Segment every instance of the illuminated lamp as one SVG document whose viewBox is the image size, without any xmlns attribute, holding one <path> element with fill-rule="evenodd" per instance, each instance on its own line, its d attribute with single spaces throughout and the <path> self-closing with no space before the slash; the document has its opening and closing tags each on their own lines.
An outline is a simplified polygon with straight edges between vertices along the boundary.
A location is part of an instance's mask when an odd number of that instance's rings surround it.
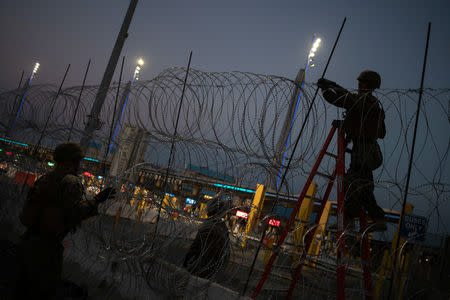
<svg viewBox="0 0 450 300">
<path fill-rule="evenodd" d="M 193 205 L 196 203 L 196 200 L 195 200 L 191 198 L 186 198 L 185 203 L 187 203 Z"/>
<path fill-rule="evenodd" d="M 237 210 L 236 214 L 236 218 L 237 217 L 244 219 L 247 219 L 248 217 L 248 213 L 247 213 L 243 211 Z"/>
<path fill-rule="evenodd" d="M 269 219 L 269 225 L 277 227 L 280 227 L 280 223 L 282 223 L 278 220 L 273 219 Z"/>
</svg>

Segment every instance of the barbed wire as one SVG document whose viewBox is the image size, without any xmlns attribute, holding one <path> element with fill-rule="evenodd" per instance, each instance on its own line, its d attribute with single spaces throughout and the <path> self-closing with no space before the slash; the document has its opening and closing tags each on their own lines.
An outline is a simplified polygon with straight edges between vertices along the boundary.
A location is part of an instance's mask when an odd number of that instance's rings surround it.
<svg viewBox="0 0 450 300">
<path fill-rule="evenodd" d="M 104 105 L 99 117 L 103 126 L 91 138 L 104 147 L 98 159 L 104 160 L 104 148 L 110 144 L 110 131 L 121 114 L 119 132 L 126 126 L 135 126 L 143 129 L 150 138 L 145 157 L 146 165 L 165 171 L 171 141 L 175 140 L 175 154 L 170 174 L 182 174 L 190 165 L 202 167 L 217 174 L 225 174 L 234 180 L 228 184 L 255 189 L 257 184 L 267 184 L 275 175 L 272 170 L 282 164 L 275 159 L 292 151 L 294 138 L 280 148 L 279 139 L 291 101 L 297 101 L 295 82 L 282 77 L 240 72 L 205 72 L 190 69 L 177 134 L 173 136 L 186 68 L 169 68 L 151 80 L 118 85 L 114 82 L 108 90 Z M 157 296 L 172 291 L 171 298 L 210 298 L 213 287 L 208 281 L 194 280 L 182 266 L 184 257 L 195 236 L 198 226 L 204 222 L 199 210 L 187 214 L 180 203 L 164 201 L 165 194 L 155 188 L 153 176 L 136 182 L 144 165 L 133 166 L 115 178 L 105 177 L 103 182 L 90 184 L 99 188 L 107 181 L 121 191 L 115 201 L 102 204 L 99 217 L 83 223 L 80 229 L 65 240 L 71 241 L 65 258 L 102 279 L 98 284 L 110 292 L 138 298 L 151 291 Z M 416 149 L 407 201 L 415 205 L 414 212 L 427 218 L 429 232 L 425 237 L 430 245 L 449 232 L 450 199 L 449 160 L 450 134 L 450 89 L 424 89 Z M 1 92 L 0 132 L 8 139 L 34 145 L 43 134 L 42 145 L 51 148 L 67 140 L 70 130 L 74 141 L 80 140 L 99 86 L 85 86 L 81 95 L 79 109 L 75 112 L 81 87 L 68 87 L 56 96 L 57 87 L 50 85 L 37 85 L 30 88 Z M 384 158 L 382 167 L 374 171 L 376 200 L 387 210 L 400 210 L 406 179 L 406 172 L 412 141 L 412 130 L 419 90 L 379 89 L 374 94 L 383 106 L 386 116 L 387 136 L 379 142 Z M 299 193 L 315 161 L 333 120 L 342 118 L 342 111 L 331 107 L 319 94 L 292 162 L 283 192 L 292 197 Z M 233 201 L 226 218 L 230 233 L 230 264 L 212 279 L 238 295 L 241 291 L 259 239 L 263 224 L 259 222 L 249 237 L 234 215 L 237 210 L 249 205 L 236 190 L 223 188 Z M 319 253 L 307 256 L 307 267 L 294 292 L 302 299 L 325 299 L 334 295 L 336 241 L 323 235 Z M 302 248 L 290 239 L 284 247 L 263 293 L 266 298 L 285 295 Z M 10 224 L 16 233 L 24 230 L 16 219 L 27 190 L 3 175 L 1 222 Z M 315 84 L 304 83 L 292 128 L 291 137 L 297 136 L 316 88 Z M 371 252 L 375 274 L 380 272 L 384 249 L 388 246 L 396 229 L 393 223 L 387 232 L 373 238 L 386 243 Z M 356 260 L 348 257 L 349 293 L 360 296 L 363 290 Z M 31 170 L 38 162 L 25 154 L 7 158 L 10 178 L 15 176 L 11 170 Z M 419 267 L 418 257 L 425 251 L 422 244 L 410 242 L 406 248 L 413 270 Z M 254 288 L 264 266 L 264 258 L 271 249 L 265 245 L 250 284 Z M 361 238 L 346 237 L 348 250 L 356 257 L 361 254 Z M 319 172 L 331 174 L 335 166 L 334 158 L 323 160 Z M 161 217 L 158 232 L 153 233 L 155 214 L 161 206 Z M 22 97 L 24 101 L 13 132 L 11 125 Z M 325 190 L 326 180 L 317 179 L 319 199 Z M 147 208 L 138 207 L 144 197 L 154 199 Z M 296 224 L 293 232 L 310 229 L 310 224 Z M 164 191 L 169 194 L 178 194 L 173 184 L 167 184 Z M 118 207 L 122 207 L 121 218 L 113 230 Z M 136 186 L 149 190 L 146 195 L 136 191 Z M 114 115 L 116 93 L 120 103 Z M 113 143 L 117 148 L 122 141 L 118 137 Z M 55 106 L 50 116 L 51 105 L 56 97 Z M 336 153 L 336 145 L 327 151 Z M 76 115 L 73 129 L 70 123 Z M 408 272 L 410 280 L 415 276 Z M 414 291 L 405 289 L 405 294 Z"/>
</svg>

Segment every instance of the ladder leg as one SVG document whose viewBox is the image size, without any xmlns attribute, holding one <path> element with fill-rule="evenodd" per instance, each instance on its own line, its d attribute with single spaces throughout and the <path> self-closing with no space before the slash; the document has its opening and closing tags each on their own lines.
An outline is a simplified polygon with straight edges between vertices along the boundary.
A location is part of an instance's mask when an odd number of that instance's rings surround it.
<svg viewBox="0 0 450 300">
<path fill-rule="evenodd" d="M 345 300 L 345 275 L 346 271 L 345 256 L 345 238 L 343 234 L 345 226 L 344 217 L 344 184 L 345 162 L 345 149 L 344 134 L 343 130 L 340 126 L 338 129 L 338 149 L 337 172 L 337 215 L 337 232 L 338 236 L 337 253 L 337 300 Z"/>
<path fill-rule="evenodd" d="M 304 249 L 301 256 L 300 263 L 297 267 L 290 285 L 286 299 L 288 300 L 291 299 L 294 289 L 303 268 L 306 258 L 308 252 L 312 244 L 313 238 L 315 237 L 315 233 L 317 229 L 317 227 L 310 232 L 306 238 Z M 330 194 L 335 181 L 336 176 L 337 172 L 337 165 L 329 181 L 325 192 L 318 212 L 315 221 L 315 225 L 319 225 L 319 221 L 323 213 Z M 344 140 L 344 144 L 343 148 L 345 152 L 348 142 L 347 140 Z"/>
<path fill-rule="evenodd" d="M 305 244 L 300 260 L 300 264 L 296 268 L 295 272 L 288 291 L 287 300 L 291 299 L 294 289 L 302 270 L 305 261 L 314 237 L 317 227 L 310 232 L 306 238 Z M 334 180 L 330 179 L 325 193 L 323 198 L 321 202 L 321 206 L 315 220 L 315 225 L 318 225 L 326 204 L 334 182 Z M 336 169 L 332 174 L 333 179 L 336 175 Z"/>
<path fill-rule="evenodd" d="M 292 224 L 305 196 L 308 189 L 316 173 L 326 151 L 336 130 L 336 126 L 333 126 L 330 131 L 325 142 L 317 160 L 314 165 L 312 170 L 307 180 L 301 193 L 298 198 L 296 205 L 293 210 L 287 223 L 280 237 L 269 261 L 252 295 L 252 298 L 256 298 L 261 290 L 269 274 L 273 264 L 280 251 L 282 245 L 289 231 Z"/>
</svg>

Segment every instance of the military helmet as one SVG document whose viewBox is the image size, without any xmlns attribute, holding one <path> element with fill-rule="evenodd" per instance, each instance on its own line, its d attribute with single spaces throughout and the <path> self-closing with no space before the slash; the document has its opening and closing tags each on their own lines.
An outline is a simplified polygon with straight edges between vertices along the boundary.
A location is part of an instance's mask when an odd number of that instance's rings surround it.
<svg viewBox="0 0 450 300">
<path fill-rule="evenodd" d="M 75 161 L 80 161 L 84 156 L 83 150 L 81 146 L 79 144 L 71 142 L 65 142 L 67 143 L 62 143 L 57 146 L 54 151 L 53 157 L 56 162 L 62 162 L 66 161 L 70 162 Z"/>
<path fill-rule="evenodd" d="M 375 89 L 380 87 L 381 83 L 381 78 L 379 74 L 377 72 L 369 70 L 364 70 L 366 71 L 361 72 L 357 79 L 357 80 L 366 82 L 368 85 L 369 89 Z"/>
</svg>

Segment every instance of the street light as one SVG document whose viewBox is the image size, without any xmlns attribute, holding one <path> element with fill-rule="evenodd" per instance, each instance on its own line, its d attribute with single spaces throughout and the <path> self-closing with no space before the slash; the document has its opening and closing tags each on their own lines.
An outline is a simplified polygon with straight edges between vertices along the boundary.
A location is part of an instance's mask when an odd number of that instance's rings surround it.
<svg viewBox="0 0 450 300">
<path fill-rule="evenodd" d="M 16 124 L 22 107 L 26 97 L 27 92 L 32 80 L 35 76 L 40 66 L 40 62 L 36 62 L 34 66 L 33 70 L 29 79 L 26 85 L 25 86 L 21 101 L 18 108 L 10 128 L 9 131 L 9 136 L 11 136 Z"/>
<path fill-rule="evenodd" d="M 314 33 L 312 43 L 312 45 L 307 58 L 305 69 L 301 69 L 298 74 L 296 80 L 296 85 L 300 85 L 300 88 L 294 92 L 289 108 L 289 111 L 287 115 L 283 127 L 287 129 L 282 131 L 283 133 L 280 137 L 279 145 L 285 144 L 284 149 L 283 155 L 281 159 L 280 166 L 276 180 L 276 184 L 275 188 L 278 189 L 279 183 L 281 177 L 285 159 L 291 137 L 291 133 L 293 124 L 297 111 L 302 93 L 305 76 L 307 70 L 309 66 L 314 67 L 314 58 L 319 47 L 321 42 L 321 39 L 317 37 L 317 33 Z M 297 92 L 299 97 L 296 98 Z M 280 152 L 283 150 L 281 148 Z"/>
<path fill-rule="evenodd" d="M 36 61 L 34 68 L 30 77 L 30 82 L 35 76 L 35 75 L 37 72 L 40 66 L 41 65 L 37 62 Z"/>
<path fill-rule="evenodd" d="M 305 70 L 307 70 L 308 66 L 309 66 L 313 67 L 314 65 L 313 57 L 315 57 L 315 54 L 320 45 L 321 41 L 321 39 L 317 37 L 317 34 L 314 34 L 313 37 L 313 41 L 312 46 L 309 53 L 307 61 Z"/>
<path fill-rule="evenodd" d="M 141 56 L 137 61 L 137 64 L 135 68 L 131 82 L 129 82 L 127 87 L 126 90 L 125 95 L 122 101 L 122 107 L 121 112 L 118 118 L 116 123 L 114 132 L 110 143 L 108 149 L 106 156 L 108 156 L 111 152 L 113 145 L 115 139 L 119 129 L 121 119 L 125 110 L 125 107 L 128 100 L 131 88 L 136 80 L 139 80 L 139 74 L 141 70 L 141 68 L 144 64 L 144 61 Z"/>
<path fill-rule="evenodd" d="M 141 68 L 144 64 L 144 60 L 141 58 L 140 57 L 137 61 L 137 65 L 134 72 L 133 76 L 132 83 L 136 80 L 139 80 L 139 77 L 138 76 L 141 70 Z"/>
</svg>

